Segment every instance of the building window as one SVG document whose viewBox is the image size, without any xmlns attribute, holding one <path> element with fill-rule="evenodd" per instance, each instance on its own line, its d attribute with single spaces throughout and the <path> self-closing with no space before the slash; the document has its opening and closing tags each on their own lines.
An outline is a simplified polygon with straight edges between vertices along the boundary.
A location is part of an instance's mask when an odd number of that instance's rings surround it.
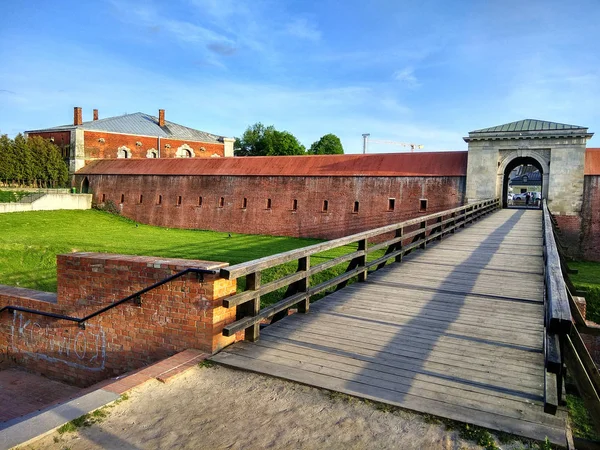
<svg viewBox="0 0 600 450">
<path fill-rule="evenodd" d="M 248 198 L 244 197 L 242 203 L 242 209 L 246 209 L 247 207 L 247 199 Z"/>
<path fill-rule="evenodd" d="M 266 204 L 266 209 L 271 209 L 272 207 L 272 200 L 269 198 L 268 197 Z"/>
<path fill-rule="evenodd" d="M 106 201 L 106 194 L 102 194 L 102 198 L 101 203 L 105 203 Z"/>
<path fill-rule="evenodd" d="M 298 207 L 298 200 L 296 199 L 294 199 L 292 203 L 292 209 L 293 211 L 297 211 Z"/>
<path fill-rule="evenodd" d="M 198 198 L 198 202 L 197 206 L 200 207 L 202 206 L 203 200 L 202 196 L 199 196 Z"/>
<path fill-rule="evenodd" d="M 427 210 L 428 199 L 420 199 L 420 211 L 423 212 Z"/>
<path fill-rule="evenodd" d="M 125 198 L 124 194 L 121 194 L 120 204 L 121 202 L 121 204 L 124 203 Z"/>
<path fill-rule="evenodd" d="M 158 195 L 157 202 L 156 204 L 159 205 L 163 204 L 162 203 L 162 195 Z"/>
<path fill-rule="evenodd" d="M 143 202 L 143 195 L 140 194 L 139 199 L 139 203 L 142 204 Z"/>
<path fill-rule="evenodd" d="M 187 144 L 184 144 L 178 148 L 175 156 L 179 158 L 191 158 L 195 157 L 195 154 L 193 149 Z"/>
<path fill-rule="evenodd" d="M 220 197 L 219 199 L 218 206 L 219 208 L 223 208 L 224 206 L 224 197 Z"/>
<path fill-rule="evenodd" d="M 124 159 L 132 158 L 131 157 L 131 151 L 128 147 L 124 146 L 122 146 L 118 148 L 117 154 L 117 158 Z"/>
<path fill-rule="evenodd" d="M 329 204 L 328 205 L 328 200 L 324 200 L 322 206 L 322 212 L 328 212 L 328 208 Z"/>
<path fill-rule="evenodd" d="M 394 211 L 395 209 L 395 198 L 389 198 L 388 201 L 388 211 Z"/>
<path fill-rule="evenodd" d="M 145 157 L 153 159 L 158 158 L 158 151 L 153 148 L 152 148 L 148 150 Z"/>
<path fill-rule="evenodd" d="M 177 206 L 181 206 L 182 202 L 182 196 L 177 196 L 176 205 Z"/>
<path fill-rule="evenodd" d="M 353 211 L 351 212 L 355 213 L 358 213 L 359 211 L 359 202 L 357 201 L 355 201 L 353 207 Z"/>
</svg>

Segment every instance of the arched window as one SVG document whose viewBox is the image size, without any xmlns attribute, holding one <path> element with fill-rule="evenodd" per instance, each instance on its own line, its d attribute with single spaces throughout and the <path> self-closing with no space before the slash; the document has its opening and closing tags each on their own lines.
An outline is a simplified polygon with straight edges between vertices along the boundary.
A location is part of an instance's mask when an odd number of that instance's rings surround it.
<svg viewBox="0 0 600 450">
<path fill-rule="evenodd" d="M 158 158 L 158 151 L 153 148 L 152 148 L 148 150 L 146 156 L 148 158 L 153 158 L 151 159 Z"/>
<path fill-rule="evenodd" d="M 122 146 L 118 148 L 117 154 L 117 158 L 124 159 L 132 158 L 131 157 L 131 151 L 128 147 L 124 146 Z"/>
<path fill-rule="evenodd" d="M 187 144 L 184 144 L 178 148 L 176 152 L 176 157 L 181 158 L 191 158 L 195 157 L 195 154 L 193 149 Z"/>
</svg>

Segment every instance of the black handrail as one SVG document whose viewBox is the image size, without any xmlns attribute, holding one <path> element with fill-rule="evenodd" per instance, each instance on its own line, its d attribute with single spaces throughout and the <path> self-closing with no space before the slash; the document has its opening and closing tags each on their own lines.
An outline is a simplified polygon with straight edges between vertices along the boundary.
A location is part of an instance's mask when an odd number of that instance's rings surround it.
<svg viewBox="0 0 600 450">
<path fill-rule="evenodd" d="M 183 276 L 189 273 L 203 274 L 210 274 L 215 275 L 219 273 L 219 270 L 202 269 L 194 268 L 188 268 L 153 284 L 130 295 L 82 318 L 80 318 L 38 310 L 17 306 L 8 305 L 0 308 L 0 314 L 6 310 L 7 312 L 18 311 L 54 318 L 61 320 L 76 322 L 81 328 L 85 328 L 85 322 L 103 313 L 131 300 L 136 300 L 141 304 L 140 296 L 154 289 Z"/>
</svg>

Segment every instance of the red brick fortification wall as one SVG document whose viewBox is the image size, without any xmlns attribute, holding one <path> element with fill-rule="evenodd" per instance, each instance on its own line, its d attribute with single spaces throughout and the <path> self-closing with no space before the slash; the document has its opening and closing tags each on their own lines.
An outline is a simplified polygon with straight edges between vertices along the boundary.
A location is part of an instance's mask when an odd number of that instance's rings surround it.
<svg viewBox="0 0 600 450">
<path fill-rule="evenodd" d="M 585 259 L 593 261 L 600 261 L 600 175 L 594 175 L 592 176 L 585 176 L 583 202 L 582 208 L 581 247 L 582 254 Z"/>
<path fill-rule="evenodd" d="M 85 159 L 88 160 L 112 158 L 117 158 L 118 147 L 125 146 L 131 151 L 131 158 L 146 158 L 148 150 L 153 149 L 158 151 L 160 146 L 160 158 L 175 158 L 177 149 L 184 144 L 186 144 L 193 149 L 195 157 L 210 157 L 214 155 L 220 156 L 224 156 L 224 143 L 206 143 L 160 138 L 160 143 L 158 137 L 150 137 L 101 132 L 91 131 L 84 131 L 84 137 Z M 137 145 L 138 142 L 142 144 L 141 146 Z M 104 142 L 99 141 L 104 138 Z"/>
<path fill-rule="evenodd" d="M 96 203 L 111 201 L 118 205 L 123 215 L 139 222 L 166 227 L 189 228 L 243 233 L 331 239 L 415 217 L 459 206 L 464 202 L 465 177 L 383 177 L 363 176 L 311 177 L 275 176 L 221 176 L 207 175 L 183 176 L 117 175 L 87 175 Z M 426 210 L 421 209 L 421 200 L 426 200 Z M 84 179 L 80 174 L 78 183 Z"/>
<path fill-rule="evenodd" d="M 568 255 L 574 257 L 581 257 L 581 251 L 580 246 L 582 223 L 582 217 L 579 215 L 554 215 L 561 233 L 560 238 L 561 243 L 563 244 Z"/>
<path fill-rule="evenodd" d="M 143 295 L 141 307 L 131 302 L 116 307 L 88 321 L 84 330 L 75 323 L 17 311 L 0 315 L 0 355 L 18 365 L 56 379 L 83 386 L 139 368 L 188 348 L 195 348 L 211 353 L 229 344 L 236 338 L 222 337 L 222 328 L 235 320 L 235 308 L 226 309 L 221 306 L 222 298 L 235 293 L 236 287 L 235 281 L 224 280 L 217 275 L 204 275 L 203 281 L 195 274 L 188 274 Z M 25 307 L 77 317 L 84 316 L 189 267 L 215 269 L 228 265 L 224 263 L 89 253 L 76 253 L 57 256 L 58 288 L 56 304 L 46 300 L 53 294 L 4 286 L 0 287 L 0 307 L 8 305 Z"/>
</svg>

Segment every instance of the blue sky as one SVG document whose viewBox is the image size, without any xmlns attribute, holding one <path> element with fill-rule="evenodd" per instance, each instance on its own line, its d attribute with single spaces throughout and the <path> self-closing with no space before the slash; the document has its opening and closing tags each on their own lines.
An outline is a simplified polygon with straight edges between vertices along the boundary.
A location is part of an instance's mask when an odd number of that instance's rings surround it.
<svg viewBox="0 0 600 450">
<path fill-rule="evenodd" d="M 466 150 L 462 137 L 472 130 L 527 118 L 533 118 L 588 126 L 592 132 L 600 133 L 600 52 L 599 48 L 600 2 L 593 0 L 556 1 L 552 0 L 434 0 L 308 1 L 276 0 L 62 1 L 31 0 L 5 2 L 0 21 L 0 132 L 13 135 L 21 131 L 70 123 L 74 105 L 83 107 L 85 120 L 91 120 L 92 108 L 99 108 L 101 118 L 140 111 L 157 115 L 158 108 L 165 108 L 167 120 L 221 135 L 240 136 L 248 125 L 259 121 L 293 133 L 307 147 L 325 133 L 336 133 L 341 139 L 348 154 L 362 151 L 362 133 L 371 133 L 371 138 L 424 144 L 424 150 Z M 402 147 L 372 144 L 371 152 L 403 151 Z"/>
</svg>

